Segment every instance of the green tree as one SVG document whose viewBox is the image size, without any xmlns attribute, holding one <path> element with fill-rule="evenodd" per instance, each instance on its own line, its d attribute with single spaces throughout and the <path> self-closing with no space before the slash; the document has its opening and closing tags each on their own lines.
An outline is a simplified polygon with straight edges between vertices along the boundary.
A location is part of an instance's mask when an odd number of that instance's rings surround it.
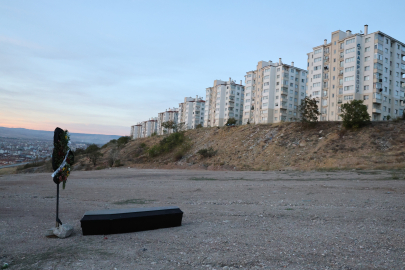
<svg viewBox="0 0 405 270">
<path fill-rule="evenodd" d="M 237 121 L 235 118 L 229 118 L 226 123 L 226 126 L 235 125 L 236 125 Z"/>
<path fill-rule="evenodd" d="M 315 98 L 305 97 L 302 101 L 301 105 L 299 107 L 299 111 L 301 115 L 301 122 L 306 123 L 314 123 L 318 121 L 318 118 L 320 114 L 317 103 Z"/>
<path fill-rule="evenodd" d="M 100 157 L 103 156 L 101 152 L 100 153 L 100 149 L 96 144 L 92 144 L 87 147 L 86 151 L 85 151 L 87 156 L 93 164 L 95 166 Z"/>
<path fill-rule="evenodd" d="M 173 130 L 175 133 L 177 130 L 177 124 L 173 121 L 166 121 L 168 122 L 163 122 L 162 125 L 162 127 L 166 129 L 167 130 Z"/>
<path fill-rule="evenodd" d="M 343 122 L 343 126 L 346 128 L 358 128 L 363 126 L 369 123 L 370 121 L 370 116 L 367 111 L 367 106 L 363 104 L 363 100 L 353 100 L 348 103 L 342 105 L 341 108 L 342 112 L 340 116 L 342 117 Z"/>
</svg>

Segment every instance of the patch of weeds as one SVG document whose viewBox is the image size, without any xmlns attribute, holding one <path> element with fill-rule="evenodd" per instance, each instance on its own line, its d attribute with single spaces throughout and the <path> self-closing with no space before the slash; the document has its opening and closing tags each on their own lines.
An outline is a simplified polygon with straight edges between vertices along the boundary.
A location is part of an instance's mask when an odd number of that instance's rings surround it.
<svg viewBox="0 0 405 270">
<path fill-rule="evenodd" d="M 199 177 L 194 177 L 189 179 L 190 180 L 200 181 L 209 180 L 218 180 L 214 178 Z"/>
<path fill-rule="evenodd" d="M 156 201 L 156 200 L 139 199 L 129 199 L 127 200 L 120 201 L 114 202 L 112 203 L 118 205 L 135 204 L 146 204 Z"/>
<path fill-rule="evenodd" d="M 295 210 L 292 208 L 287 208 L 284 210 Z"/>
<path fill-rule="evenodd" d="M 216 155 L 217 151 L 215 150 L 211 147 L 207 149 L 207 148 L 200 149 L 197 153 L 198 154 L 202 157 L 204 158 L 211 157 Z"/>
</svg>

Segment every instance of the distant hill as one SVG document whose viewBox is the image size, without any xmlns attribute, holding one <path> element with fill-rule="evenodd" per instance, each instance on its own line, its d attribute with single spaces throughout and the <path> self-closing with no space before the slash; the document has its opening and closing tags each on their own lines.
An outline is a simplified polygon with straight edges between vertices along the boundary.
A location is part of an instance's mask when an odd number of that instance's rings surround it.
<svg viewBox="0 0 405 270">
<path fill-rule="evenodd" d="M 21 128 L 12 128 L 0 127 L 0 137 L 18 138 L 29 139 L 53 140 L 53 136 L 54 132 L 53 131 L 33 130 Z M 88 134 L 79 133 L 70 133 L 72 142 L 79 142 L 100 144 L 104 144 L 113 139 L 117 139 L 122 136 L 114 135 Z"/>
</svg>

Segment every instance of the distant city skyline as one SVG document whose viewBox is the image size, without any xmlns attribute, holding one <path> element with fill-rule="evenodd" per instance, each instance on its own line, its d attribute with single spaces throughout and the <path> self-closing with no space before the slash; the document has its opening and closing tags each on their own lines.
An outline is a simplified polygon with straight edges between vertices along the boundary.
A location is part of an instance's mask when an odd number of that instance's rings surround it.
<svg viewBox="0 0 405 270">
<path fill-rule="evenodd" d="M 368 23 L 370 33 L 380 30 L 404 43 L 405 34 L 399 23 L 394 23 L 390 20 L 376 20 L 384 14 L 400 21 L 405 3 L 397 1 L 387 1 L 378 7 L 368 1 L 339 1 L 341 8 L 332 10 L 329 2 L 312 3 L 300 1 L 271 2 L 267 1 L 205 1 L 201 2 L 177 1 L 73 1 L 65 2 L 43 1 L 0 1 L 0 126 L 52 131 L 57 126 L 78 133 L 129 135 L 131 125 L 155 117 L 169 107 L 177 107 L 186 97 L 205 96 L 206 87 L 212 87 L 213 80 L 243 80 L 247 71 L 255 70 L 258 61 L 277 61 L 280 56 L 285 64 L 295 61 L 295 67 L 307 69 L 307 55 L 335 30 L 358 32 Z"/>
</svg>

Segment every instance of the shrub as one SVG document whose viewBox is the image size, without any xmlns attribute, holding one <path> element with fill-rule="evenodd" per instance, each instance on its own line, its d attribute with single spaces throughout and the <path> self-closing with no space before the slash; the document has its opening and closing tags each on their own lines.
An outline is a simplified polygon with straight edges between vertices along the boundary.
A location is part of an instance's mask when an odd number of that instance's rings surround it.
<svg viewBox="0 0 405 270">
<path fill-rule="evenodd" d="M 318 117 L 320 114 L 317 103 L 314 97 L 312 100 L 310 97 L 305 97 L 302 101 L 301 105 L 299 107 L 299 111 L 301 115 L 301 121 L 304 123 L 314 123 L 318 121 Z"/>
<path fill-rule="evenodd" d="M 95 166 L 100 157 L 104 155 L 98 151 L 101 149 L 95 144 L 90 144 L 85 151 L 86 154 L 90 160 L 93 164 Z"/>
<path fill-rule="evenodd" d="M 202 124 L 198 124 L 198 126 L 197 124 L 195 129 L 202 128 L 203 127 Z"/>
<path fill-rule="evenodd" d="M 128 136 L 124 136 L 120 137 L 120 138 L 116 140 L 116 143 L 120 146 L 122 146 L 126 144 L 130 141 L 130 137 Z"/>
<path fill-rule="evenodd" d="M 342 111 L 341 115 L 343 122 L 343 126 L 346 128 L 359 128 L 369 123 L 370 121 L 370 116 L 367 111 L 367 106 L 363 104 L 363 100 L 353 100 L 348 103 L 342 105 L 341 107 Z"/>
<path fill-rule="evenodd" d="M 169 152 L 173 150 L 174 148 L 183 144 L 182 148 L 180 150 L 185 148 L 188 144 L 184 144 L 186 141 L 186 136 L 185 138 L 184 132 L 177 132 L 169 135 L 163 139 L 157 144 L 148 149 L 148 153 L 150 157 L 155 157 L 161 154 Z"/>
<path fill-rule="evenodd" d="M 236 125 L 237 121 L 235 118 L 229 118 L 226 123 L 226 126 L 235 125 Z"/>
<path fill-rule="evenodd" d="M 146 148 L 146 144 L 145 143 L 141 143 L 139 147 L 142 148 Z"/>
<path fill-rule="evenodd" d="M 214 148 L 211 147 L 207 149 L 206 148 L 202 149 L 200 149 L 197 153 L 201 156 L 205 158 L 207 157 L 211 157 L 215 155 L 218 152 L 212 149 Z"/>
</svg>

